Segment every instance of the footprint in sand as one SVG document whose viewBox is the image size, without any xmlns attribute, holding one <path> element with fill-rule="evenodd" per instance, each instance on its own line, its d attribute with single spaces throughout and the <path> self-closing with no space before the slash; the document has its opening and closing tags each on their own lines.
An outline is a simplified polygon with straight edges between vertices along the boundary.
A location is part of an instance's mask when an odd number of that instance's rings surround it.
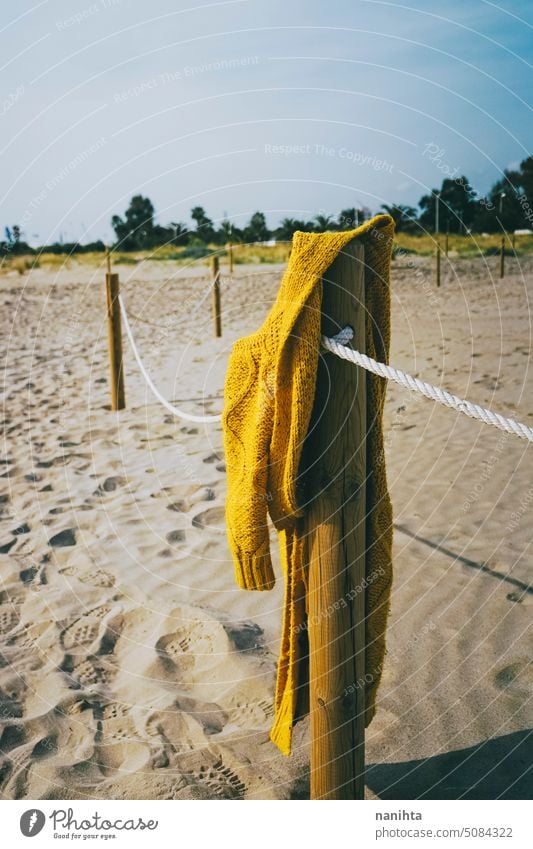
<svg viewBox="0 0 533 849">
<path fill-rule="evenodd" d="M 527 590 L 522 591 L 514 591 L 507 594 L 506 599 L 514 603 L 525 604 L 525 606 L 530 606 L 533 604 L 533 600 Z M 479 524 L 483 524 L 482 522 Z"/>
<path fill-rule="evenodd" d="M 25 625 L 20 630 L 8 637 L 7 642 L 8 648 L 16 655 L 21 655 L 17 659 L 17 668 L 23 667 L 29 670 L 34 670 L 41 667 L 45 662 L 51 658 L 51 652 L 46 650 L 45 634 L 52 627 L 54 636 L 53 638 L 55 644 L 55 625 L 50 622 L 44 621 L 36 624 Z"/>
<path fill-rule="evenodd" d="M 25 743 L 27 739 L 26 729 L 21 725 L 4 725 L 4 726 L 0 741 L 0 750 L 3 754 L 7 754 L 11 750 L 17 748 Z"/>
<path fill-rule="evenodd" d="M 2 604 L 0 607 L 0 635 L 8 635 L 15 627 L 18 623 L 20 617 L 19 615 L 18 608 L 10 604 Z"/>
<path fill-rule="evenodd" d="M 180 768 L 190 787 L 207 791 L 207 798 L 226 799 L 243 799 L 248 788 L 235 771 L 225 763 L 223 756 L 206 751 L 189 756 L 189 760 L 181 759 Z"/>
<path fill-rule="evenodd" d="M 80 663 L 75 665 L 70 673 L 71 677 L 85 689 L 90 689 L 94 687 L 101 687 L 109 684 L 116 678 L 117 670 L 116 666 L 111 655 L 105 655 L 105 658 L 94 657 L 88 658 Z"/>
<path fill-rule="evenodd" d="M 166 535 L 166 541 L 172 545 L 185 541 L 185 531 L 178 529 L 179 530 L 174 530 L 170 532 Z"/>
<path fill-rule="evenodd" d="M 209 464 L 216 462 L 219 462 L 223 460 L 223 457 L 216 453 L 212 453 L 205 458 L 203 460 L 204 463 Z"/>
<path fill-rule="evenodd" d="M 59 455 L 49 460 L 40 460 L 36 462 L 35 466 L 38 468 L 47 469 L 52 467 L 66 464 L 67 458 L 63 455 Z"/>
<path fill-rule="evenodd" d="M 76 654 L 83 650 L 86 654 L 89 648 L 95 649 L 90 653 L 95 654 L 102 649 L 104 643 L 108 653 L 120 634 L 121 622 L 121 610 L 119 606 L 103 605 L 90 611 L 74 621 L 62 631 L 60 637 L 62 646 L 72 654 Z"/>
<path fill-rule="evenodd" d="M 158 768 L 174 764 L 176 755 L 204 748 L 207 743 L 202 726 L 196 719 L 192 713 L 183 713 L 173 707 L 151 713 L 146 720 L 144 731 L 152 739 L 153 763 Z"/>
<path fill-rule="evenodd" d="M 179 500 L 168 505 L 167 504 L 167 509 L 174 512 L 186 512 L 191 508 L 186 500 Z"/>
<path fill-rule="evenodd" d="M 205 702 L 185 696 L 180 696 L 176 701 L 176 706 L 180 712 L 191 714 L 197 723 L 202 726 L 203 732 L 206 736 L 210 736 L 221 733 L 228 720 L 227 713 L 217 703 Z"/>
<path fill-rule="evenodd" d="M 225 531 L 225 512 L 223 507 L 212 507 L 196 515 L 192 520 L 193 526 L 200 529 L 210 528 L 214 530 Z"/>
<path fill-rule="evenodd" d="M 486 374 L 484 374 L 482 379 L 478 379 L 474 381 L 475 384 L 479 384 L 488 389 L 492 391 L 496 391 L 500 389 L 503 384 L 501 380 L 497 377 Z"/>
<path fill-rule="evenodd" d="M 72 546 L 76 545 L 76 528 L 67 528 L 52 536 L 49 540 L 49 546 L 56 548 Z"/>
<path fill-rule="evenodd" d="M 128 716 L 131 711 L 130 705 L 119 702 L 111 702 L 102 707 L 101 716 L 102 720 L 107 720 L 120 718 Z"/>
<path fill-rule="evenodd" d="M 139 738 L 133 720 L 125 715 L 100 721 L 95 743 L 94 760 L 102 772 L 106 776 L 119 772 L 121 776 L 130 773 L 144 771 L 149 767 L 151 754 L 149 744 Z"/>
<path fill-rule="evenodd" d="M 12 717 L 20 717 L 22 714 L 22 708 L 27 690 L 25 682 L 18 673 L 16 674 L 10 669 L 6 669 L 2 676 L 2 685 L 0 688 L 0 703 L 1 709 L 0 714 L 4 719 Z"/>
<path fill-rule="evenodd" d="M 113 492 L 120 487 L 127 485 L 128 482 L 127 479 L 122 476 L 112 476 L 105 479 L 102 484 L 100 484 L 93 494 L 96 496 L 101 496 L 105 493 Z"/>
<path fill-rule="evenodd" d="M 195 620 L 187 622 L 172 633 L 164 635 L 156 642 L 156 652 L 170 672 L 176 665 L 181 672 L 188 673 L 207 669 L 211 666 L 220 664 L 228 651 L 229 645 L 227 636 L 222 626 L 214 620 Z"/>
<path fill-rule="evenodd" d="M 89 570 L 79 569 L 75 566 L 70 566 L 61 570 L 60 574 L 74 577 L 83 583 L 93 586 L 109 588 L 115 585 L 115 577 L 110 573 L 103 569 L 97 568 L 93 570 Z"/>
<path fill-rule="evenodd" d="M 87 442 L 91 443 L 97 439 L 103 438 L 108 439 L 110 434 L 108 430 L 100 428 L 99 429 L 95 429 L 87 432 L 82 435 L 80 439 L 81 442 Z"/>
<path fill-rule="evenodd" d="M 274 707 L 272 703 L 266 700 L 254 701 L 240 695 L 236 695 L 230 701 L 228 716 L 231 723 L 248 728 L 268 729 L 271 725 L 274 714 Z"/>
<path fill-rule="evenodd" d="M 263 630 L 257 623 L 248 621 L 240 621 L 238 622 L 226 622 L 223 624 L 224 630 L 238 652 L 252 654 L 263 654 L 267 651 L 264 642 L 264 634 Z"/>
<path fill-rule="evenodd" d="M 507 666 L 500 670 L 495 676 L 495 683 L 497 687 L 514 695 L 530 698 L 533 691 L 533 663 L 528 659 L 522 658 Z"/>
<path fill-rule="evenodd" d="M 78 620 L 64 631 L 61 637 L 62 643 L 65 648 L 70 650 L 94 643 L 99 635 L 102 623 L 98 620 L 93 620 L 87 617 Z"/>
<path fill-rule="evenodd" d="M 145 773 L 123 776 L 119 774 L 116 782 L 108 781 L 104 786 L 104 795 L 100 798 L 130 800 L 144 800 L 148 799 L 161 800 L 173 800 L 181 798 L 181 793 L 186 787 L 185 779 L 179 775 L 170 775 L 164 771 L 150 773 L 150 780 L 147 782 Z"/>
<path fill-rule="evenodd" d="M 10 752 L 8 757 L 4 758 L 0 763 L 0 790 L 5 798 L 16 799 L 25 798 L 28 779 L 28 774 L 32 765 L 31 755 L 34 748 L 34 741 L 18 747 Z"/>
</svg>

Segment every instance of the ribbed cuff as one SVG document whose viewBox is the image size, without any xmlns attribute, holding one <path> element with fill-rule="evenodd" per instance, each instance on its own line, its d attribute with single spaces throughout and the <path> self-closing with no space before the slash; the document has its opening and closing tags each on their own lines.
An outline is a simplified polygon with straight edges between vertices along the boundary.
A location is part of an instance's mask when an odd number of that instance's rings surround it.
<svg viewBox="0 0 533 849">
<path fill-rule="evenodd" d="M 235 570 L 236 574 L 236 581 L 241 588 L 249 590 L 269 590 L 273 588 L 275 584 L 275 577 L 271 560 L 270 553 L 258 554 L 250 554 L 240 551 L 237 555 L 237 562 Z"/>
</svg>

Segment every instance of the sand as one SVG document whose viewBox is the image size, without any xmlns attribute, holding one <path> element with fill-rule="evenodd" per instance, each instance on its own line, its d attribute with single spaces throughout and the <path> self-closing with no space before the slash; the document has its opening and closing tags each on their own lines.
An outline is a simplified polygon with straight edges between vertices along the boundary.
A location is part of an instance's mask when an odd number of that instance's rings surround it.
<svg viewBox="0 0 533 849">
<path fill-rule="evenodd" d="M 0 791 L 4 799 L 155 798 L 304 799 L 308 797 L 308 723 L 298 723 L 292 758 L 284 758 L 269 741 L 283 593 L 281 580 L 271 593 L 249 593 L 236 588 L 224 528 L 225 471 L 220 424 L 187 424 L 172 416 L 148 394 L 130 351 L 126 352 L 126 411 L 110 412 L 103 271 L 72 262 L 56 272 L 38 268 L 22 278 L 12 271 L 0 278 L 5 357 L 0 516 Z M 533 508 L 531 449 L 528 444 L 391 386 L 386 409 L 388 474 L 395 515 L 395 574 L 386 658 L 377 714 L 367 733 L 368 798 L 530 798 L 532 664 L 531 659 L 531 519 Z M 393 264 L 393 364 L 533 426 L 533 372 L 530 361 L 533 260 L 508 260 L 505 280 L 496 279 L 498 259 L 451 260 L 443 265 L 443 286 L 436 290 L 429 259 L 402 257 Z M 206 269 L 179 269 L 171 263 L 153 262 L 118 268 L 135 335 L 149 371 L 163 394 L 191 413 L 220 412 L 226 359 L 235 339 L 258 328 L 274 300 L 282 266 L 237 266 L 232 279 L 222 270 L 223 338 L 214 340 Z"/>
</svg>

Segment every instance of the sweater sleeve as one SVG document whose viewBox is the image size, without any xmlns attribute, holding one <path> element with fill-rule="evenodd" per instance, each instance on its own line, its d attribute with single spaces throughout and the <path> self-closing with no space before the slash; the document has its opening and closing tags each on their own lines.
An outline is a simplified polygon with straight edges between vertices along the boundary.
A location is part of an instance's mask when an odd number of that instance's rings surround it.
<svg viewBox="0 0 533 849">
<path fill-rule="evenodd" d="M 223 423 L 228 488 L 226 503 L 226 521 L 228 537 L 234 563 L 237 583 L 241 588 L 253 590 L 268 590 L 274 586 L 275 579 L 271 561 L 267 512 L 269 497 L 269 448 L 272 430 L 273 412 L 273 401 L 267 360 L 243 339 L 235 346 L 230 357 L 226 378 Z"/>
</svg>

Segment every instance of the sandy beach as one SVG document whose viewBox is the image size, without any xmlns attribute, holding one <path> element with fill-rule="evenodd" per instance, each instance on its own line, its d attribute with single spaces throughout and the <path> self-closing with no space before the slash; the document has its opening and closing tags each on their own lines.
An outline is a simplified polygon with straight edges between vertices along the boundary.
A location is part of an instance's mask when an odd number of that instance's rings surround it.
<svg viewBox="0 0 533 849">
<path fill-rule="evenodd" d="M 14 270 L 0 277 L 4 363 L 0 506 L 0 793 L 4 799 L 305 799 L 309 797 L 307 720 L 297 724 L 292 758 L 283 757 L 269 740 L 283 597 L 281 578 L 271 593 L 249 593 L 236 588 L 224 526 L 225 472 L 221 424 L 188 424 L 174 417 L 150 396 L 125 340 L 126 410 L 110 412 L 104 271 L 72 261 L 57 270 L 36 269 L 20 277 Z M 533 667 L 531 663 L 531 525 L 533 506 L 531 447 L 526 443 L 391 385 L 386 401 L 386 441 L 389 484 L 395 515 L 394 580 L 387 655 L 375 718 L 367 732 L 367 798 L 531 798 Z M 431 259 L 404 255 L 392 263 L 392 364 L 452 392 L 533 426 L 531 346 L 533 258 L 507 259 L 505 280 L 498 280 L 498 257 L 443 260 L 442 287 L 436 289 Z M 225 369 L 232 342 L 260 326 L 275 298 L 283 266 L 237 266 L 231 278 L 222 264 L 222 339 L 213 338 L 208 268 L 182 268 L 170 261 L 116 267 L 136 339 L 150 374 L 165 397 L 192 413 L 220 413 Z"/>
</svg>

